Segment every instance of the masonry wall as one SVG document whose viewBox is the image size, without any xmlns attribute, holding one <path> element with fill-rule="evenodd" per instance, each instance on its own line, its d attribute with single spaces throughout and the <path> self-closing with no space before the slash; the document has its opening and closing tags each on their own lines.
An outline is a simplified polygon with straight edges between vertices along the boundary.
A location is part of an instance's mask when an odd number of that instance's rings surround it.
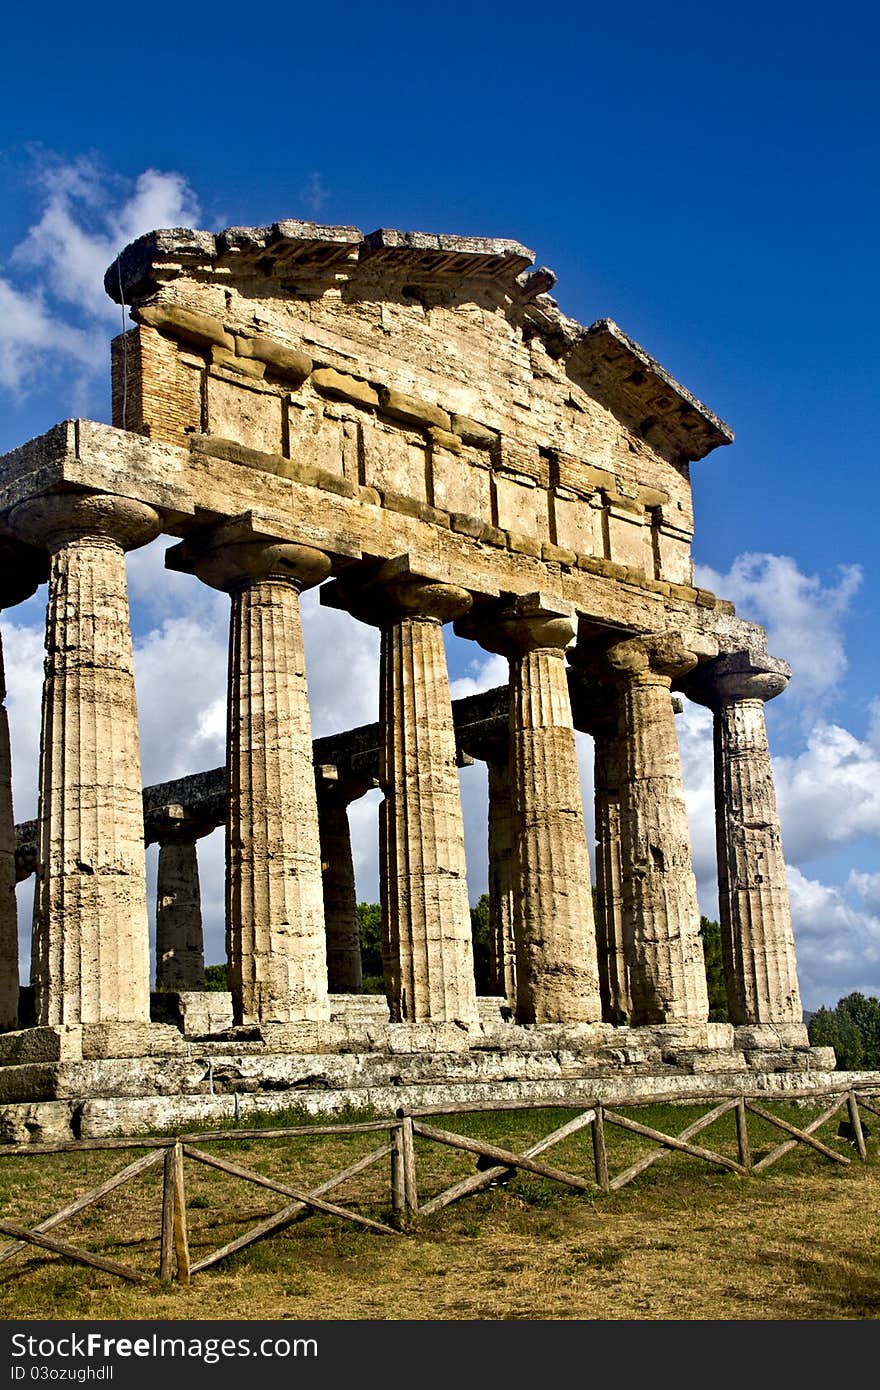
<svg viewBox="0 0 880 1390">
<path fill-rule="evenodd" d="M 602 362 L 580 370 L 576 356 L 557 361 L 544 339 L 516 317 L 499 289 L 473 287 L 460 298 L 454 288 L 421 287 L 383 277 L 340 286 L 306 275 L 287 297 L 258 284 L 228 289 L 181 276 L 135 312 L 142 323 L 113 343 L 114 423 L 121 428 L 125 382 L 125 427 L 169 443 L 184 444 L 205 435 L 267 456 L 267 469 L 282 473 L 285 458 L 375 492 L 375 504 L 405 510 L 503 547 L 510 543 L 528 554 L 573 563 L 578 555 L 606 561 L 639 578 L 689 587 L 693 578 L 690 548 L 693 524 L 688 466 L 650 442 L 651 420 L 602 403 Z"/>
</svg>

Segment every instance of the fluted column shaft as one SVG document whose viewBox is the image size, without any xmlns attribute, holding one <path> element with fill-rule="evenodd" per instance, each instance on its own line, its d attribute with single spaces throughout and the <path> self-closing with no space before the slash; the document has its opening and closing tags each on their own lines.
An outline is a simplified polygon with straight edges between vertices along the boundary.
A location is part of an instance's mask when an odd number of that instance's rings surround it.
<svg viewBox="0 0 880 1390">
<path fill-rule="evenodd" d="M 362 989 L 362 965 L 357 908 L 356 889 L 346 795 L 336 786 L 323 789 L 318 795 L 318 810 L 323 886 L 328 988 L 331 993 L 356 993 Z"/>
<path fill-rule="evenodd" d="M 196 839 L 189 837 L 175 836 L 159 840 L 156 922 L 156 991 L 199 991 L 205 989 L 205 970 L 199 872 Z"/>
<path fill-rule="evenodd" d="M 490 969 L 494 992 L 504 997 L 512 1008 L 516 1006 L 516 950 L 514 926 L 516 871 L 516 838 L 507 740 L 503 739 L 503 747 L 487 755 L 488 785 L 488 878 Z"/>
<path fill-rule="evenodd" d="M 797 977 L 795 946 L 777 806 L 763 704 L 785 690 L 791 672 L 784 662 L 740 652 L 726 654 L 698 669 L 685 689 L 688 695 L 713 709 L 714 731 L 716 832 L 722 952 L 730 1022 L 739 1025 L 802 1025 L 803 1017 Z"/>
<path fill-rule="evenodd" d="M 517 946 L 517 1020 L 524 1023 L 599 1021 L 601 1012 L 590 877 L 576 749 L 564 656 L 565 643 L 574 633 L 568 629 L 555 640 L 555 631 L 540 621 L 520 624 L 518 635 L 525 647 L 510 659 L 510 760 L 516 833 L 517 892 L 515 898 L 515 931 Z"/>
<path fill-rule="evenodd" d="M 565 654 L 575 635 L 574 609 L 549 603 L 542 594 L 523 595 L 510 606 L 472 616 L 456 626 L 461 635 L 474 638 L 486 649 L 504 654 L 509 660 L 509 765 L 515 833 L 514 931 L 516 947 L 517 1020 L 522 1023 L 598 1021 L 602 1018 L 589 861 Z"/>
<path fill-rule="evenodd" d="M 15 860 L 15 827 L 13 810 L 11 761 L 8 719 L 5 703 L 6 690 L 2 647 L 0 643 L 0 1031 L 16 1029 L 18 1020 L 19 992 L 19 963 Z"/>
<path fill-rule="evenodd" d="M 623 920 L 623 877 L 621 843 L 621 787 L 625 765 L 625 750 L 616 726 L 605 724 L 594 730 L 594 789 L 596 848 L 596 930 L 599 977 L 604 1019 L 617 1024 L 628 1022 L 631 1012 L 627 959 Z"/>
<path fill-rule="evenodd" d="M 139 502 L 96 494 L 57 494 L 22 504 L 11 513 L 14 527 L 28 539 L 41 538 L 51 552 L 41 744 L 38 875 L 35 894 L 32 968 L 38 1024 L 51 1025 L 149 1021 L 149 964 L 141 769 L 124 551 L 153 538 L 160 528 L 156 512 Z"/>
<path fill-rule="evenodd" d="M 389 1004 L 392 1020 L 477 1020 L 477 1011 L 459 779 L 442 623 L 470 605 L 470 595 L 448 585 L 409 583 L 386 593 L 392 616 L 382 624 L 380 720 L 384 741 L 380 781 L 385 792 L 383 925 L 387 946 Z"/>
<path fill-rule="evenodd" d="M 254 543 L 219 547 L 196 571 L 210 582 L 224 579 L 232 594 L 228 712 L 227 949 L 235 1021 L 291 1021 L 329 1017 L 320 850 L 309 709 L 299 598 L 300 590 L 330 572 L 325 555 L 301 546 Z"/>
<path fill-rule="evenodd" d="M 670 690 L 672 674 L 690 669 L 696 661 L 675 637 L 649 641 L 634 639 L 617 645 L 607 654 L 621 684 L 620 735 L 626 752 L 620 800 L 620 835 L 623 877 L 623 918 L 633 1023 L 702 1022 L 708 1018 L 708 1001 L 700 929 L 700 919 L 678 745 Z"/>
</svg>

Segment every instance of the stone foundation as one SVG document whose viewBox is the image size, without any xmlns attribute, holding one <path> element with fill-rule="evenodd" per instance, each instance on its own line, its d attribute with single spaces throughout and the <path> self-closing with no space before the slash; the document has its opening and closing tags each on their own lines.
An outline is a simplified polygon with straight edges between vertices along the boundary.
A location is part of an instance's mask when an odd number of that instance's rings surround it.
<svg viewBox="0 0 880 1390">
<path fill-rule="evenodd" d="M 831 1050 L 798 1045 L 780 1029 L 735 1029 L 728 1024 L 684 1023 L 632 1028 L 599 1023 L 518 1025 L 501 1020 L 501 999 L 480 999 L 481 1023 L 466 1025 L 452 1022 L 390 1023 L 380 996 L 333 996 L 330 1020 L 230 1028 L 209 1037 L 188 1036 L 167 1024 L 38 1028 L 5 1035 L 0 1041 L 0 1142 L 42 1142 L 197 1127 L 223 1120 L 300 1108 L 312 1114 L 333 1114 L 349 1106 L 391 1113 L 397 1108 L 482 1101 L 588 1100 L 599 1093 L 607 1098 L 688 1092 L 700 1097 L 720 1088 L 775 1090 L 807 1089 L 839 1083 Z M 184 1021 L 197 1019 L 186 994 L 178 996 Z M 221 1014 L 232 1014 L 227 995 L 217 994 Z"/>
</svg>

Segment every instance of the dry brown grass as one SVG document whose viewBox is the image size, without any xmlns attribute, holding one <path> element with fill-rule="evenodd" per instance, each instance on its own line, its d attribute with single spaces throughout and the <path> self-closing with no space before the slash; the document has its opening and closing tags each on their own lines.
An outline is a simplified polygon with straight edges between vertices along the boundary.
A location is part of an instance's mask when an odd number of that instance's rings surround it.
<svg viewBox="0 0 880 1390">
<path fill-rule="evenodd" d="M 871 1319 L 880 1316 L 880 1166 L 876 1136 L 871 1138 L 867 1165 L 836 1135 L 836 1118 L 820 1137 L 855 1160 L 843 1169 L 802 1146 L 765 1175 L 742 1179 L 684 1156 L 669 1155 L 620 1193 L 577 1195 L 523 1173 L 505 1185 L 468 1198 L 422 1223 L 417 1233 L 407 1237 L 378 1236 L 332 1217 L 313 1214 L 195 1278 L 189 1288 L 151 1283 L 140 1288 L 31 1248 L 0 1265 L 0 1311 L 5 1318 L 112 1319 L 654 1319 L 786 1320 Z M 157 1270 L 161 1164 L 56 1230 L 59 1236 L 153 1274 Z M 133 1159 L 132 1151 L 0 1159 L 0 1200 L 8 1219 L 26 1224 L 42 1218 Z M 193 1258 L 198 1259 L 285 1204 L 274 1194 L 186 1162 L 188 1217 Z M 314 1186 L 381 1142 L 375 1133 L 343 1138 L 299 1140 L 238 1140 L 213 1146 L 224 1156 L 298 1186 Z M 440 1124 L 520 1149 L 570 1116 L 571 1111 L 451 1117 Z M 418 1140 L 419 1196 L 426 1198 L 474 1168 L 474 1157 Z M 387 1158 L 329 1197 L 367 1215 L 387 1220 L 390 1205 Z M 548 1153 L 549 1162 L 591 1176 L 592 1155 L 587 1131 Z M 630 1114 L 673 1135 L 706 1108 L 660 1106 Z M 609 1161 L 613 1174 L 647 1150 L 648 1141 L 609 1128 Z M 735 1157 L 733 1119 L 726 1116 L 696 1141 Z M 784 1136 L 750 1119 L 750 1137 L 755 1158 Z M 804 1124 L 814 1111 L 779 1103 L 776 1111 Z"/>
</svg>

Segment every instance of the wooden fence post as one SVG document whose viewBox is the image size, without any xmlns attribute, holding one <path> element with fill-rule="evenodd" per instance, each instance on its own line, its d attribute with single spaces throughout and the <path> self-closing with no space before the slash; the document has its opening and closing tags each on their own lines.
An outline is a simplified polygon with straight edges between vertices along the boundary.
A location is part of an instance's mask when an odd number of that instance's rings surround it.
<svg viewBox="0 0 880 1390">
<path fill-rule="evenodd" d="M 398 1110 L 397 1114 L 401 1122 L 399 1133 L 403 1173 L 403 1187 L 405 1218 L 408 1225 L 414 1224 L 418 1217 L 418 1203 L 417 1180 L 414 1140 L 413 1121 L 411 1117 L 404 1114 L 402 1110 Z"/>
<path fill-rule="evenodd" d="M 159 1277 L 162 1282 L 171 1282 L 174 1270 L 174 1188 L 175 1182 L 174 1147 L 168 1146 L 164 1154 L 162 1212 L 161 1219 L 161 1249 Z"/>
<path fill-rule="evenodd" d="M 595 1107 L 595 1115 L 591 1125 L 592 1129 L 595 1171 L 597 1183 L 603 1191 L 609 1191 L 609 1179 L 605 1138 L 604 1113 L 602 1105 L 597 1103 Z"/>
<path fill-rule="evenodd" d="M 747 1125 L 747 1114 L 744 1096 L 740 1096 L 737 1100 L 735 1112 L 739 1162 L 747 1171 L 751 1172 L 751 1158 Z"/>
<path fill-rule="evenodd" d="M 391 1127 L 389 1134 L 391 1147 L 390 1164 L 392 1224 L 399 1228 L 405 1224 L 405 1179 L 401 1135 L 403 1126 L 399 1124 Z"/>
<path fill-rule="evenodd" d="M 862 1161 L 867 1161 L 867 1149 L 859 1112 L 858 1104 L 854 1091 L 849 1091 L 847 1098 L 849 1117 L 859 1155 Z"/>
<path fill-rule="evenodd" d="M 186 1285 L 190 1283 L 190 1259 L 188 1239 L 183 1164 L 183 1142 L 178 1138 L 173 1149 L 173 1219 L 177 1282 Z"/>
</svg>

